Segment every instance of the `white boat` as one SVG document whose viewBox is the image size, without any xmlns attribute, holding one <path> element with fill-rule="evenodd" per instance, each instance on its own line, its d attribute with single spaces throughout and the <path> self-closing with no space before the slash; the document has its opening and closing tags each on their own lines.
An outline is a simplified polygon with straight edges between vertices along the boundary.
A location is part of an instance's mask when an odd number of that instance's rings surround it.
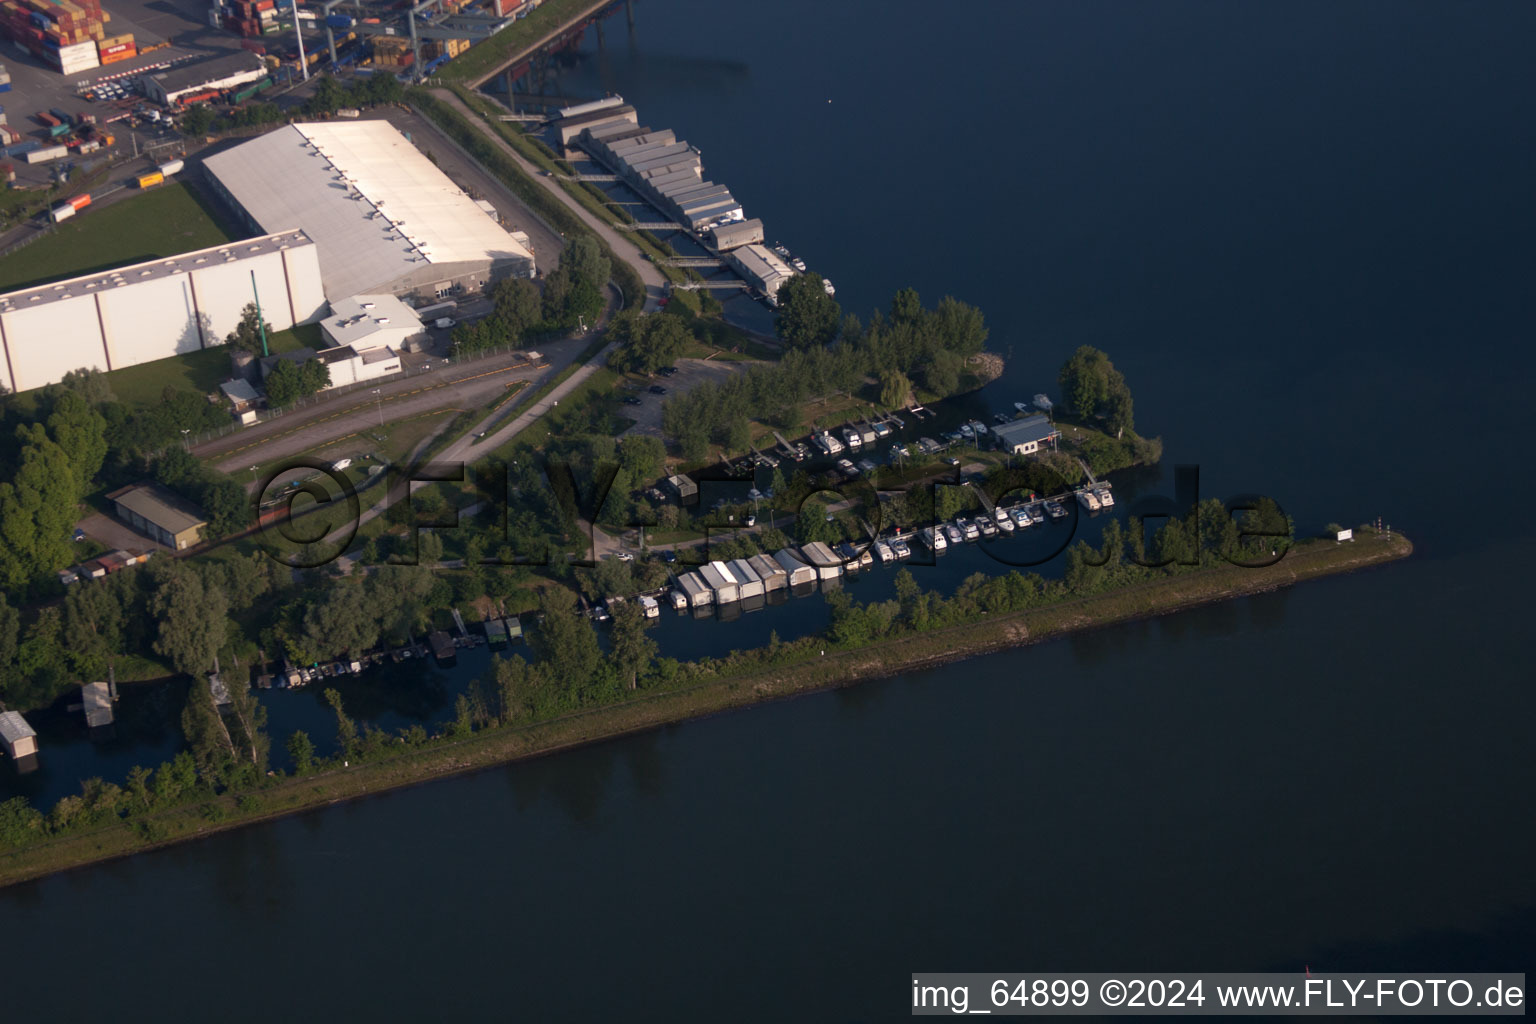
<svg viewBox="0 0 1536 1024">
<path fill-rule="evenodd" d="M 877 555 L 882 564 L 889 564 L 895 560 L 895 556 L 889 545 L 882 541 L 877 541 L 874 546 Z"/>
<path fill-rule="evenodd" d="M 650 619 L 659 617 L 660 613 L 660 608 L 658 603 L 655 598 L 648 596 L 641 596 L 639 602 L 645 618 Z"/>
<path fill-rule="evenodd" d="M 960 425 L 958 431 L 963 437 L 968 438 L 974 437 L 974 430 L 969 423 Z"/>
<path fill-rule="evenodd" d="M 1033 399 L 1035 407 L 1043 412 L 1048 412 L 1054 407 L 1052 402 L 1044 393 L 1034 395 Z"/>
<path fill-rule="evenodd" d="M 964 541 L 964 536 L 963 531 L 953 524 L 945 524 L 942 528 L 946 535 L 947 539 L 950 544 L 958 545 Z"/>
<path fill-rule="evenodd" d="M 1027 413 L 1032 411 L 1032 406 L 1028 403 L 1020 402 L 1013 403 L 1015 410 L 1021 413 Z"/>
<path fill-rule="evenodd" d="M 1068 510 L 1055 500 L 1047 500 L 1044 504 L 1045 510 L 1051 519 L 1059 519 L 1067 517 L 1069 514 Z"/>
<path fill-rule="evenodd" d="M 956 519 L 956 524 L 961 530 L 965 540 L 972 543 L 980 538 L 980 529 L 974 521 L 963 518 Z"/>
<path fill-rule="evenodd" d="M 825 293 L 830 297 L 835 297 L 835 288 L 832 282 L 828 279 L 823 279 L 823 285 Z"/>
<path fill-rule="evenodd" d="M 1081 489 L 1076 492 L 1077 500 L 1087 509 L 1091 512 L 1097 511 L 1101 508 L 1098 498 L 1092 491 L 1085 489 Z"/>
<path fill-rule="evenodd" d="M 1099 500 L 1101 507 L 1108 508 L 1114 506 L 1115 502 L 1110 488 L 1106 486 L 1098 488 L 1095 493 Z"/>
<path fill-rule="evenodd" d="M 947 549 L 948 543 L 943 526 L 925 528 L 921 531 L 920 536 L 924 543 L 935 552 L 942 552 Z"/>
<path fill-rule="evenodd" d="M 989 538 L 997 536 L 1000 531 L 997 525 L 992 519 L 985 517 L 980 517 L 976 522 L 982 536 Z"/>
<path fill-rule="evenodd" d="M 904 538 L 895 538 L 890 545 L 893 554 L 897 560 L 903 560 L 909 558 L 912 552 L 910 546 Z"/>
<path fill-rule="evenodd" d="M 861 433 L 857 428 L 849 427 L 845 427 L 842 432 L 847 446 L 850 450 L 857 450 L 863 445 Z"/>
<path fill-rule="evenodd" d="M 1000 508 L 995 508 L 993 517 L 998 527 L 1005 533 L 1013 533 L 1017 526 L 1007 512 Z"/>
<path fill-rule="evenodd" d="M 1029 517 L 1033 523 L 1037 525 L 1045 522 L 1046 516 L 1045 511 L 1040 502 L 1034 502 L 1029 505 L 1026 510 Z"/>
<path fill-rule="evenodd" d="M 1032 522 L 1029 512 L 1024 507 L 1017 507 L 1011 510 L 1010 514 L 1018 527 L 1023 528 L 1030 526 Z"/>
</svg>

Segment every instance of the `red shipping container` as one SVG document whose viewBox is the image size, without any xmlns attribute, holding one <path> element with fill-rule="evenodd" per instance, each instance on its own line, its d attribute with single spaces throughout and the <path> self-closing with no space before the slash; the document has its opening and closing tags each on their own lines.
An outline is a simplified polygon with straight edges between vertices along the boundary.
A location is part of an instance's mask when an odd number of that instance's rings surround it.
<svg viewBox="0 0 1536 1024">
<path fill-rule="evenodd" d="M 104 59 L 110 56 L 120 54 L 126 51 L 131 51 L 135 49 L 134 44 L 130 43 L 120 43 L 109 47 L 99 48 L 99 55 Z"/>
<path fill-rule="evenodd" d="M 68 201 L 71 206 L 78 211 L 91 204 L 91 196 L 88 194 L 83 194 L 72 198 Z"/>
</svg>

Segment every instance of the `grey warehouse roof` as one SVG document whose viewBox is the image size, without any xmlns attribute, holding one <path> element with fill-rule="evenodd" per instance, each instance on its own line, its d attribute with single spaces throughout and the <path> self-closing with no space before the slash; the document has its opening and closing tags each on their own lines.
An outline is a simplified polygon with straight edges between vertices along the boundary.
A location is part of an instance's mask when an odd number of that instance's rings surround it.
<svg viewBox="0 0 1536 1024">
<path fill-rule="evenodd" d="M 251 51 L 237 50 L 224 55 L 188 63 L 151 76 L 168 94 L 197 88 L 207 83 L 221 81 L 226 78 L 248 72 L 265 71 L 265 64 L 261 57 Z"/>
<path fill-rule="evenodd" d="M 393 283 L 426 265 L 510 260 L 533 261 L 527 249 L 477 208 L 474 202 L 389 123 L 376 119 L 345 123 L 302 123 L 289 125 L 206 159 L 205 167 L 259 226 L 299 224 L 318 244 L 324 291 L 330 299 L 389 289 Z"/>
<path fill-rule="evenodd" d="M 1057 433 L 1056 429 L 1046 416 L 1038 414 L 993 427 L 992 432 L 1003 445 L 1010 447 L 1017 445 L 1043 441 Z"/>
<path fill-rule="evenodd" d="M 6 711 L 0 714 L 0 735 L 7 743 L 14 744 L 24 738 L 33 737 L 37 735 L 34 729 L 27 723 L 22 715 L 15 711 Z"/>
<path fill-rule="evenodd" d="M 130 486 L 109 494 L 107 498 L 137 514 L 144 520 L 158 526 L 174 536 L 190 528 L 207 525 L 191 506 L 166 490 L 155 485 L 144 484 Z"/>
</svg>

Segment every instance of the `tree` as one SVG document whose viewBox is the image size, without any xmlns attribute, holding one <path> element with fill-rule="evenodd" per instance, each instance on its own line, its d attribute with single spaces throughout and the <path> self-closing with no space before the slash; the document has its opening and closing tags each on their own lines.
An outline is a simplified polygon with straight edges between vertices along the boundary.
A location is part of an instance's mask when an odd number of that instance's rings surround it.
<svg viewBox="0 0 1536 1024">
<path fill-rule="evenodd" d="M 305 634 L 309 649 L 329 656 L 342 654 L 357 655 L 377 645 L 380 633 L 380 620 L 376 609 L 372 607 L 362 582 L 349 578 L 333 582 L 323 600 L 311 606 L 305 616 Z"/>
<path fill-rule="evenodd" d="M 841 316 L 841 307 L 825 290 L 822 277 L 818 273 L 811 272 L 795 275 L 781 285 L 777 293 L 778 311 L 775 320 L 776 331 L 781 339 L 795 348 L 808 349 L 826 345 L 836 337 Z"/>
<path fill-rule="evenodd" d="M 222 673 L 228 698 L 229 713 L 239 725 L 237 741 L 240 760 L 248 760 L 255 775 L 266 771 L 271 741 L 262 730 L 267 720 L 266 708 L 256 697 L 249 685 L 249 669 L 240 669 L 233 672 L 227 670 Z"/>
<path fill-rule="evenodd" d="M 311 96 L 303 105 L 303 113 L 311 116 L 332 114 L 339 108 L 345 98 L 345 94 L 331 75 L 327 74 L 320 77 Z"/>
<path fill-rule="evenodd" d="M 1086 419 L 1103 415 L 1109 420 L 1108 427 L 1118 435 L 1133 427 L 1131 395 L 1123 376 L 1114 366 L 1105 353 L 1091 346 L 1080 346 L 1060 370 L 1059 379 L 1064 398 L 1079 418 Z"/>
<path fill-rule="evenodd" d="M 506 278 L 496 284 L 492 291 L 494 310 L 488 321 L 493 325 L 497 337 L 493 344 L 518 344 L 529 330 L 540 322 L 542 316 L 541 299 L 537 286 L 532 281 L 525 278 Z"/>
<path fill-rule="evenodd" d="M 601 653 L 595 633 L 577 611 L 575 596 L 564 587 L 546 587 L 540 594 L 541 620 L 529 639 L 529 643 L 555 684 L 564 692 L 575 691 L 589 683 L 601 660 Z"/>
<path fill-rule="evenodd" d="M 16 434 L 23 445 L 19 460 L 10 480 L 0 480 L 0 589 L 15 593 L 44 573 L 55 571 L 71 561 L 70 537 L 78 499 L 76 470 L 64 449 L 50 439 L 41 423 L 19 428 Z"/>
<path fill-rule="evenodd" d="M 613 608 L 611 638 L 611 657 L 621 679 L 625 681 L 629 689 L 636 690 L 639 674 L 651 664 L 658 651 L 658 645 L 645 634 L 646 620 L 637 603 L 628 600 Z"/>
<path fill-rule="evenodd" d="M 659 438 L 647 435 L 631 434 L 623 437 L 619 442 L 618 453 L 620 468 L 627 472 L 631 481 L 640 486 L 658 478 L 664 468 L 665 446 Z"/>
<path fill-rule="evenodd" d="M 47 421 L 48 434 L 64 452 L 74 470 L 77 498 L 82 497 L 88 492 L 105 459 L 108 448 L 105 434 L 106 422 L 103 416 L 81 395 L 72 391 L 66 391 L 56 399 L 52 412 Z"/>
<path fill-rule="evenodd" d="M 613 362 L 621 370 L 648 374 L 675 361 L 694 339 L 686 323 L 678 316 L 664 312 L 627 318 L 615 327 L 621 337 L 621 346 L 614 355 Z"/>
<path fill-rule="evenodd" d="M 586 283 L 600 290 L 610 277 L 611 265 L 598 242 L 589 236 L 583 235 L 570 243 L 560 255 L 560 266 L 568 270 L 574 283 Z"/>
<path fill-rule="evenodd" d="M 261 318 L 256 303 L 247 303 L 242 311 L 240 321 L 225 339 L 225 343 L 233 349 L 259 356 L 267 355 L 263 342 L 264 336 L 270 338 L 273 328 Z"/>
<path fill-rule="evenodd" d="M 183 132 L 189 136 L 204 136 L 212 127 L 215 116 L 213 111 L 207 104 L 199 103 L 189 107 L 182 116 L 181 125 Z"/>
<path fill-rule="evenodd" d="M 152 774 L 151 770 L 136 764 L 128 773 L 126 784 L 127 791 L 139 804 L 145 812 L 150 809 L 150 793 L 148 784 Z"/>
<path fill-rule="evenodd" d="M 312 395 L 330 384 L 330 374 L 328 366 L 316 359 L 308 359 L 300 366 L 288 359 L 279 359 L 266 377 L 265 386 L 270 404 L 276 407 L 286 406 L 299 399 Z"/>
<path fill-rule="evenodd" d="M 357 744 L 357 728 L 352 719 L 345 714 L 340 693 L 333 688 L 327 688 L 323 693 L 323 698 L 333 709 L 337 717 L 338 742 L 342 750 L 350 755 L 355 755 Z"/>
<path fill-rule="evenodd" d="M 304 730 L 296 730 L 289 738 L 286 744 L 286 748 L 290 758 L 294 764 L 296 774 L 302 775 L 308 773 L 313 768 L 315 748 L 313 742 Z"/>
<path fill-rule="evenodd" d="M 880 402 L 886 409 L 907 408 L 913 404 L 913 391 L 911 381 L 898 370 L 893 369 L 882 372 L 880 376 L 881 383 Z"/>
<path fill-rule="evenodd" d="M 175 670 L 202 680 L 213 667 L 216 656 L 225 643 L 228 602 L 222 590 L 215 586 L 205 586 L 202 577 L 189 564 L 169 563 L 168 568 L 159 571 L 165 574 L 149 603 L 151 611 L 159 620 L 158 634 L 153 645 L 155 652 L 170 658 Z"/>
<path fill-rule="evenodd" d="M 234 742 L 222 718 L 214 704 L 207 680 L 203 678 L 193 678 L 181 719 L 181 726 L 196 768 L 197 776 L 210 787 L 216 787 L 226 779 L 237 755 Z"/>
<path fill-rule="evenodd" d="M 531 707 L 538 676 L 522 657 L 515 655 L 509 658 L 497 657 L 495 661 L 495 685 L 498 702 L 499 716 L 503 722 L 509 722 L 525 714 Z"/>
</svg>

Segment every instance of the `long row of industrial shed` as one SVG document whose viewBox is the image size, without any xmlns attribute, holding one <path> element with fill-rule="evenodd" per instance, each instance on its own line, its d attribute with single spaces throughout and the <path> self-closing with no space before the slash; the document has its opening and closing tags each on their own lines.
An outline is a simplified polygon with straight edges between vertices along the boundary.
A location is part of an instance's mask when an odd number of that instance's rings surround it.
<svg viewBox="0 0 1536 1024">
<path fill-rule="evenodd" d="M 853 558 L 837 554 L 823 542 L 811 542 L 796 548 L 784 548 L 771 556 L 761 554 L 725 561 L 713 561 L 678 576 L 674 600 L 675 606 L 697 609 L 715 605 L 726 605 L 763 596 L 775 591 L 808 585 L 837 578 L 853 565 L 864 564 L 856 554 Z"/>
<path fill-rule="evenodd" d="M 576 144 L 613 172 L 648 203 L 715 249 L 740 275 L 773 302 L 780 286 L 797 272 L 779 255 L 764 245 L 764 227 L 761 219 L 746 219 L 741 206 L 726 186 L 704 179 L 700 152 L 669 129 L 654 130 L 640 125 L 635 108 L 616 96 L 562 110 L 554 128 L 562 144 L 568 150 Z"/>
</svg>

